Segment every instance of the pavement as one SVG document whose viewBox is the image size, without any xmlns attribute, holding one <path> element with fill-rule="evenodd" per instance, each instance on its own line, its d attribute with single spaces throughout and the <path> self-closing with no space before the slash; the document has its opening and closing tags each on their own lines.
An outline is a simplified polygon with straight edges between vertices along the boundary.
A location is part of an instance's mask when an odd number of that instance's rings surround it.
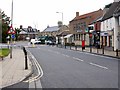
<svg viewBox="0 0 120 90">
<path fill-rule="evenodd" d="M 90 47 L 84 47 L 86 48 L 82 50 L 82 47 L 78 46 L 80 47 L 77 47 L 77 50 L 74 45 L 73 47 L 72 45 L 71 50 L 74 50 L 86 52 L 95 54 L 107 56 L 115 58 L 120 58 L 120 50 L 118 53 L 118 57 L 115 50 L 114 52 L 113 50 L 104 48 L 104 53 L 103 50 L 102 48 L 98 49 L 94 47 L 91 48 L 91 52 L 90 50 Z M 68 46 L 66 46 L 66 49 L 70 49 L 70 47 Z M 65 48 L 65 46 L 61 47 L 63 48 Z M 60 47 L 62 46 L 58 46 Z"/>
<path fill-rule="evenodd" d="M 13 48 L 12 51 L 12 58 L 10 58 L 10 55 L 9 55 L 2 60 L 1 58 L 0 61 L 0 88 L 2 88 L 18 83 L 22 81 L 30 75 L 32 74 L 32 65 L 28 57 L 28 60 L 27 58 L 28 64 L 28 69 L 25 70 L 25 58 L 23 50 L 20 48 Z"/>
</svg>

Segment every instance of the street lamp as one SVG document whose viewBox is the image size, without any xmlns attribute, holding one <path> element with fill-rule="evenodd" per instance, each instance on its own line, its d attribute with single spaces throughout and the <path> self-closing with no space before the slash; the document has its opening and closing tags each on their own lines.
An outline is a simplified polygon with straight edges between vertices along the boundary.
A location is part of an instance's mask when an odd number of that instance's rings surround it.
<svg viewBox="0 0 120 90">
<path fill-rule="evenodd" d="M 64 26 L 63 21 L 63 12 L 55 12 L 57 13 L 61 13 L 62 17 L 62 32 L 63 30 L 63 24 Z M 63 34 L 62 36 L 62 45 L 64 41 L 63 38 Z"/>
<path fill-rule="evenodd" d="M 57 13 L 61 13 L 62 15 L 62 27 L 63 25 L 63 12 L 55 12 Z"/>
</svg>

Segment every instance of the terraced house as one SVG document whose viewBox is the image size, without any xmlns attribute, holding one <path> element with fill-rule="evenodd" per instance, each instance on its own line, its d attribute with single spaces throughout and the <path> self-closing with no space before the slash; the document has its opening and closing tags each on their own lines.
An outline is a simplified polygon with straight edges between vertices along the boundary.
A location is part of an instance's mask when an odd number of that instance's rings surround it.
<svg viewBox="0 0 120 90">
<path fill-rule="evenodd" d="M 70 30 L 74 35 L 73 34 L 74 42 L 76 45 L 81 45 L 81 43 L 84 39 L 85 43 L 86 44 L 84 45 L 89 46 L 90 42 L 89 33 L 88 27 L 92 22 L 96 20 L 103 15 L 103 11 L 104 10 L 100 9 L 99 10 L 88 13 L 83 15 L 79 15 L 79 12 L 76 12 L 76 16 L 73 20 L 72 19 L 69 23 Z"/>
<path fill-rule="evenodd" d="M 105 47 L 111 48 L 115 51 L 118 49 L 120 49 L 120 0 L 114 0 L 114 2 L 110 4 L 108 8 L 106 13 L 104 15 L 101 22 L 101 40 L 100 38 L 101 42 L 101 45 Z"/>
</svg>

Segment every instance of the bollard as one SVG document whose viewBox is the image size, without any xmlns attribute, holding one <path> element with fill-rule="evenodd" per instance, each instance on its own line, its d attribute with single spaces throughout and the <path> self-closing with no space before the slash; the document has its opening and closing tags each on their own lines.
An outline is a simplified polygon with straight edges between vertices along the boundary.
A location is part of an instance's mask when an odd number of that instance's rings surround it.
<svg viewBox="0 0 120 90">
<path fill-rule="evenodd" d="M 118 56 L 118 49 L 116 49 L 116 56 Z"/>
<path fill-rule="evenodd" d="M 10 47 L 10 60 L 12 57 L 12 47 Z"/>
<path fill-rule="evenodd" d="M 35 47 L 35 43 L 32 43 L 32 47 Z"/>
<path fill-rule="evenodd" d="M 66 43 L 65 45 L 65 50 L 66 48 Z"/>
<path fill-rule="evenodd" d="M 83 52 L 83 48 L 82 46 L 82 50 Z"/>
<path fill-rule="evenodd" d="M 75 44 L 75 49 L 77 52 L 77 46 Z"/>
<path fill-rule="evenodd" d="M 90 53 L 92 53 L 92 46 L 90 46 Z"/>
<path fill-rule="evenodd" d="M 104 45 L 102 48 L 102 54 L 104 54 Z"/>
<path fill-rule="evenodd" d="M 70 51 L 71 49 L 71 43 L 70 45 Z"/>
<path fill-rule="evenodd" d="M 100 53 L 98 51 L 98 47 L 97 49 L 97 53 Z"/>
<path fill-rule="evenodd" d="M 26 52 L 25 47 L 23 47 L 23 51 L 25 55 L 25 70 L 28 69 L 27 58 L 27 50 Z"/>
</svg>

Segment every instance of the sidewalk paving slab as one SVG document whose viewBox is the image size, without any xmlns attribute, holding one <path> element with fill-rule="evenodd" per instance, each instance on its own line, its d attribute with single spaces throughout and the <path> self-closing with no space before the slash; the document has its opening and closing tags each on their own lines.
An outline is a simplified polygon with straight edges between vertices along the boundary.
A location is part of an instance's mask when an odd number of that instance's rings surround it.
<svg viewBox="0 0 120 90">
<path fill-rule="evenodd" d="M 28 68 L 29 69 L 25 70 L 25 58 L 23 50 L 19 48 L 13 48 L 12 53 L 12 59 L 10 59 L 10 55 L 8 55 L 8 56 L 3 59 L 5 60 L 0 60 L 0 77 L 1 75 L 0 79 L 1 83 L 0 81 L 0 88 L 3 87 L 1 88 L 6 87 L 20 82 L 30 75 L 32 72 L 32 68 L 31 63 L 28 57 Z"/>
</svg>

